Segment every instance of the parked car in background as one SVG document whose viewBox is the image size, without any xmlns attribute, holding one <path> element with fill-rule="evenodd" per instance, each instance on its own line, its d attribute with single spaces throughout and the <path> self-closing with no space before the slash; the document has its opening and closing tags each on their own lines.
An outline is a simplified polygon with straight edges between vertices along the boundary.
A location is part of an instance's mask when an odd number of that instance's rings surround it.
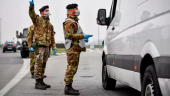
<svg viewBox="0 0 170 96">
<path fill-rule="evenodd" d="M 16 44 L 13 43 L 15 42 L 6 42 L 3 46 L 3 53 L 6 51 L 12 51 L 16 52 Z"/>
</svg>

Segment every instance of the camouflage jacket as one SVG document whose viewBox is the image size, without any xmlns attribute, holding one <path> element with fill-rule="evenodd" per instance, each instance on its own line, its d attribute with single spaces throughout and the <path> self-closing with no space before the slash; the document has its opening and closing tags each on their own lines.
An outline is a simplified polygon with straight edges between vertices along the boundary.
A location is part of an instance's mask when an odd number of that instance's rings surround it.
<svg viewBox="0 0 170 96">
<path fill-rule="evenodd" d="M 34 28 L 34 25 L 33 25 L 29 27 L 28 30 L 27 38 L 28 44 L 28 48 L 30 48 L 33 41 Z"/>
<path fill-rule="evenodd" d="M 31 19 L 33 23 L 35 28 L 34 29 L 34 35 L 32 35 L 33 37 L 33 43 L 37 43 L 39 45 L 50 46 L 50 44 L 53 50 L 55 50 L 53 49 L 57 50 L 55 42 L 54 34 L 54 30 L 53 26 L 50 22 L 49 19 L 43 16 L 39 17 L 37 16 L 34 10 L 34 6 L 30 6 L 29 9 L 29 14 Z M 32 38 L 31 36 L 30 38 Z"/>
<path fill-rule="evenodd" d="M 77 26 L 78 28 L 77 24 L 69 20 L 67 21 L 63 24 L 64 28 L 64 30 L 66 38 L 72 40 L 72 46 L 71 47 L 73 50 L 84 51 L 87 49 L 85 48 L 81 48 L 78 44 L 78 40 L 85 38 L 84 37 L 84 35 L 82 34 L 77 34 L 77 28 L 78 30 Z M 67 18 L 66 19 L 70 18 L 68 19 L 74 19 L 77 23 L 78 21 L 79 20 L 77 16 L 72 16 L 71 14 L 67 13 Z"/>
</svg>

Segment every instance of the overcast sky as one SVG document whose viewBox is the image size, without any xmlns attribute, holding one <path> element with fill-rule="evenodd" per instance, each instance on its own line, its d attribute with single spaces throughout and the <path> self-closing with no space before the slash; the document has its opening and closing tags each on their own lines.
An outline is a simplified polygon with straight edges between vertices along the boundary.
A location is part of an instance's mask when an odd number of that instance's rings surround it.
<svg viewBox="0 0 170 96">
<path fill-rule="evenodd" d="M 89 39 L 89 43 L 91 43 L 94 41 L 98 40 L 98 25 L 96 24 L 96 20 L 98 9 L 103 8 L 107 9 L 107 16 L 108 16 L 110 9 L 112 0 L 34 0 L 35 8 L 35 12 L 40 15 L 39 9 L 43 6 L 45 5 L 49 5 L 50 12 L 52 15 L 50 16 L 50 20 L 54 27 L 55 32 L 56 30 L 55 41 L 58 42 L 62 42 L 64 41 L 63 28 L 62 24 L 66 17 L 67 12 L 66 10 L 66 6 L 71 3 L 77 3 L 80 10 L 80 15 L 79 17 L 80 21 L 79 21 L 84 33 L 93 35 L 93 37 Z M 23 28 L 28 28 L 31 24 L 32 26 L 32 22 L 29 16 L 28 12 L 29 6 L 29 1 L 31 0 L 0 0 L 0 18 L 2 18 L 2 22 L 1 31 L 2 33 L 1 40 L 3 44 L 6 40 L 13 40 L 14 37 L 16 42 L 16 30 L 19 30 L 17 31 L 22 32 Z M 99 29 L 100 35 L 100 39 L 103 40 L 105 31 L 106 31 L 106 27 L 104 26 L 100 26 Z"/>
</svg>

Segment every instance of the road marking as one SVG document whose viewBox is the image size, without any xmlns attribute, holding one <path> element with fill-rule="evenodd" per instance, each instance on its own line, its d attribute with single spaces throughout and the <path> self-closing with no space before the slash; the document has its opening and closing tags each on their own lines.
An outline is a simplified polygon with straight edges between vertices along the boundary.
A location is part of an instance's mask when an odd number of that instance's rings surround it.
<svg viewBox="0 0 170 96">
<path fill-rule="evenodd" d="M 14 78 L 1 90 L 0 91 L 0 96 L 3 96 L 12 88 L 26 75 L 29 71 L 28 65 L 30 64 L 27 63 L 29 59 L 24 59 L 23 58 L 24 62 L 21 69 L 20 70 Z"/>
<path fill-rule="evenodd" d="M 14 78 L 1 90 L 0 91 L 0 96 L 4 96 L 9 90 L 10 92 L 10 89 L 14 87 L 20 80 L 22 80 L 23 77 L 27 74 L 28 74 L 29 70 L 30 67 L 28 63 L 30 60 L 31 59 L 23 59 L 24 62 L 21 69 L 20 70 Z M 16 54 L 20 56 L 20 54 L 18 53 Z M 61 55 L 65 55 L 63 54 L 58 54 Z M 55 59 L 53 58 L 48 58 L 51 59 Z"/>
</svg>

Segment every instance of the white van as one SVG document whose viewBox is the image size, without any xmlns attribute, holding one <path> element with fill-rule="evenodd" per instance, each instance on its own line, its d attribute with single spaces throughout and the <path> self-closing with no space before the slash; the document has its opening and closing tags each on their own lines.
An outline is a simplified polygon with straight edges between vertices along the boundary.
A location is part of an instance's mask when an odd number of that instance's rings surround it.
<svg viewBox="0 0 170 96">
<path fill-rule="evenodd" d="M 103 61 L 102 80 L 103 85 L 104 89 L 114 89 L 117 81 L 121 82 L 138 90 L 141 91 L 141 96 L 170 96 L 170 0 L 113 0 L 111 7 L 110 14 L 108 18 L 106 18 L 106 9 L 99 9 L 98 14 L 97 21 L 99 25 L 106 25 L 107 27 L 106 35 L 104 43 L 104 49 L 102 57 Z"/>
</svg>

